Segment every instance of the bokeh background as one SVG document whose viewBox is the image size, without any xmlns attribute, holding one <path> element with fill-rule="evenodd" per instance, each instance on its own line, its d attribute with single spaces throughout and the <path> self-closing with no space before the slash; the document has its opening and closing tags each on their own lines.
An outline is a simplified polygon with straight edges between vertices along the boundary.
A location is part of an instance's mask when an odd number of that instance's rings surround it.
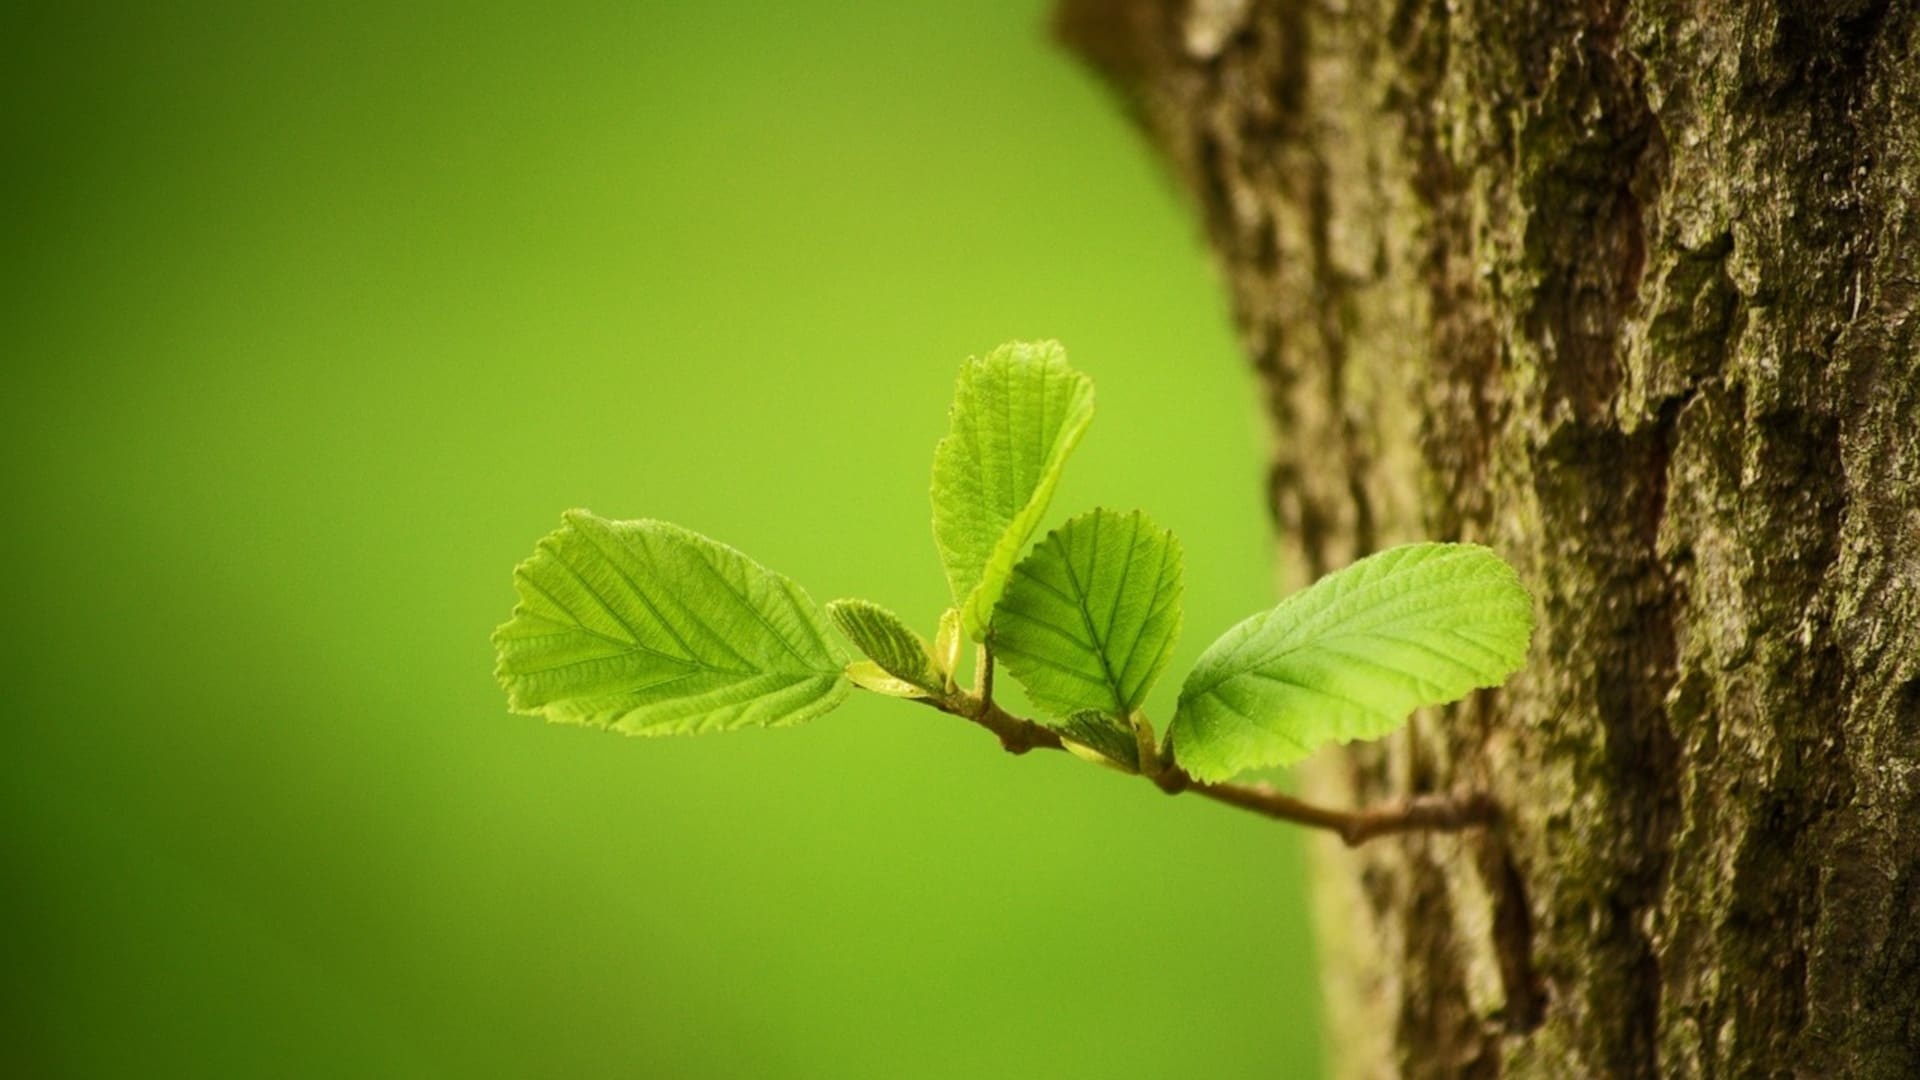
<svg viewBox="0 0 1920 1080">
<path fill-rule="evenodd" d="M 1093 504 L 1145 509 L 1185 541 L 1188 626 L 1153 711 L 1164 723 L 1180 674 L 1218 630 L 1272 600 L 1254 400 L 1190 214 L 1100 87 L 1046 40 L 1044 4 L 959 0 L 825 4 L 52 4 L 27 1 L 0 11 L 0 356 L 8 582 L 0 888 L 0 1070 L 14 1076 L 503 1076 L 816 1077 L 1306 1076 L 1321 1053 L 1298 832 L 1047 755 L 1012 760 L 958 721 L 864 697 L 814 726 L 702 739 L 633 740 L 506 715 L 486 637 L 512 606 L 511 569 L 567 507 L 670 519 L 730 542 L 826 598 L 866 595 L 930 628 L 947 598 L 928 527 L 927 472 L 959 360 L 1012 337 L 1059 337 L 1098 383 L 1100 413 L 1055 502 L 1051 524 Z"/>
</svg>

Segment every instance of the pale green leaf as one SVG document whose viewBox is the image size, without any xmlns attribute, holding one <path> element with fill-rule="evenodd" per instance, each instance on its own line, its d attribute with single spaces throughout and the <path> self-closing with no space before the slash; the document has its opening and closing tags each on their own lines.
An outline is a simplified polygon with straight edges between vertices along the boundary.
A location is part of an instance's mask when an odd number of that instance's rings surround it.
<svg viewBox="0 0 1920 1080">
<path fill-rule="evenodd" d="M 932 652 L 936 667 L 946 679 L 951 680 L 957 667 L 962 643 L 962 631 L 958 608 L 948 608 L 941 616 Z"/>
<path fill-rule="evenodd" d="M 888 609 L 864 600 L 846 599 L 830 602 L 825 609 L 835 626 L 884 672 L 896 679 L 936 694 L 944 692 L 945 678 L 936 669 L 930 648 L 925 641 Z"/>
<path fill-rule="evenodd" d="M 1181 553 L 1177 539 L 1139 512 L 1123 513 L 1102 509 L 1079 515 L 1043 538 L 1017 566 L 992 619 L 993 653 L 1040 707 L 1060 718 L 1087 710 L 1127 719 L 1138 709 L 1169 658 L 1180 627 Z"/>
<path fill-rule="evenodd" d="M 850 662 L 844 669 L 847 677 L 859 688 L 886 696 L 907 699 L 918 699 L 930 696 L 927 689 L 893 676 L 878 664 L 870 660 Z"/>
<path fill-rule="evenodd" d="M 1092 379 L 1070 368 L 1058 342 L 1009 343 L 963 365 L 950 415 L 951 429 L 936 447 L 932 489 L 935 538 L 964 627 L 971 640 L 983 641 L 995 606 L 1019 556 L 1041 520 L 1069 455 L 1084 433 L 1094 413 Z"/>
<path fill-rule="evenodd" d="M 1270 610 L 1237 624 L 1205 651 L 1185 683 L 1169 734 L 1176 761 L 1197 779 L 1220 780 L 1247 769 L 1293 762 L 1327 743 L 1376 738 L 1398 728 L 1415 708 L 1455 701 L 1476 688 L 1497 686 L 1524 663 L 1532 630 L 1532 603 L 1514 570 L 1489 548 L 1463 544 L 1414 544 L 1384 551 L 1328 576 Z"/>
<path fill-rule="evenodd" d="M 846 659 L 832 642 L 820 610 L 797 585 L 732 549 L 686 529 L 659 521 L 614 522 L 578 510 L 567 513 L 564 527 L 540 541 L 533 556 L 515 571 L 519 602 L 512 619 L 496 631 L 497 674 L 514 711 L 635 734 L 690 733 L 794 724 L 821 716 L 842 701 L 851 688 L 841 672 Z"/>
</svg>

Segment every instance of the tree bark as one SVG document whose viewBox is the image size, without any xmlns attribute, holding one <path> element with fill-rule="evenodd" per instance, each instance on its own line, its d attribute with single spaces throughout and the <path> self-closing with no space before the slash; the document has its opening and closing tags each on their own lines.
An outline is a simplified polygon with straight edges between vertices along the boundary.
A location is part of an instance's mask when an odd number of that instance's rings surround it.
<svg viewBox="0 0 1920 1080">
<path fill-rule="evenodd" d="M 1514 561 L 1535 594 L 1540 622 L 1529 667 L 1506 688 L 1417 719 L 1403 736 L 1320 756 L 1301 777 L 1315 798 L 1363 803 L 1469 786 L 1492 793 L 1504 824 L 1480 835 L 1400 837 L 1353 851 L 1315 840 L 1332 1059 L 1341 1076 L 1920 1076 L 1920 210 L 1920 21 L 1910 0 L 1580 0 L 1063 0 L 1060 33 L 1113 84 L 1202 208 L 1276 435 L 1267 491 L 1291 587 L 1387 544 L 1426 538 L 1480 540 Z"/>
</svg>

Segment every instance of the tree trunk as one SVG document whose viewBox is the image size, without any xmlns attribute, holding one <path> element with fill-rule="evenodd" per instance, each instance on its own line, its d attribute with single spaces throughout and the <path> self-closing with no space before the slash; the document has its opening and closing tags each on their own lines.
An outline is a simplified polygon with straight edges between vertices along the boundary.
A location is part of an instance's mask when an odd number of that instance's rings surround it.
<svg viewBox="0 0 1920 1080">
<path fill-rule="evenodd" d="M 1292 587 L 1387 544 L 1424 538 L 1480 540 L 1512 559 L 1535 594 L 1540 624 L 1529 668 L 1505 689 L 1416 720 L 1405 735 L 1320 756 L 1301 783 L 1327 801 L 1363 802 L 1466 785 L 1493 793 L 1504 825 L 1480 836 L 1399 838 L 1350 852 L 1317 842 L 1331 1053 L 1341 1076 L 1920 1076 L 1920 205 L 1920 21 L 1910 0 L 1649 0 L 1064 0 L 1061 33 L 1111 81 L 1200 203 L 1275 430 L 1268 498 Z"/>
</svg>

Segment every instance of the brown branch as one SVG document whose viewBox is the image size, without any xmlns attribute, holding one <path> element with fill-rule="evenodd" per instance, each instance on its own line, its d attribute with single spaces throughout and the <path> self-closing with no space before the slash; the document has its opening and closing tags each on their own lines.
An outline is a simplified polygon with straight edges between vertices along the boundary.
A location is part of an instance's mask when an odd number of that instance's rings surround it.
<svg viewBox="0 0 1920 1080">
<path fill-rule="evenodd" d="M 1189 789 L 1205 797 L 1278 819 L 1336 832 L 1348 846 L 1355 846 L 1380 836 L 1413 831 L 1457 831 L 1494 824 L 1497 819 L 1496 808 L 1486 795 L 1472 791 L 1455 795 L 1427 794 L 1381 806 L 1352 810 L 1330 809 L 1309 804 L 1263 784 L 1195 784 Z"/>
<path fill-rule="evenodd" d="M 1060 750 L 1066 749 L 1059 735 L 1051 730 L 1029 720 L 1012 716 L 990 701 L 969 698 L 966 703 L 972 706 L 972 711 L 947 710 L 979 724 L 998 736 L 1004 749 L 1013 754 L 1022 754 L 1037 748 Z"/>
<path fill-rule="evenodd" d="M 1316 806 L 1264 784 L 1209 783 L 1195 780 L 1175 764 L 1143 755 L 1141 773 L 1170 795 L 1190 791 L 1203 797 L 1269 817 L 1336 833 L 1350 847 L 1378 837 L 1414 831 L 1458 831 L 1492 825 L 1498 820 L 1497 808 L 1486 795 L 1475 792 L 1421 795 L 1383 806 L 1346 810 Z M 1066 750 L 1060 734 L 1031 720 L 1011 715 L 989 699 L 958 693 L 943 701 L 928 701 L 942 711 L 972 721 L 996 735 L 1005 751 L 1021 755 L 1033 749 Z M 981 682 L 990 686 L 990 673 Z"/>
</svg>

